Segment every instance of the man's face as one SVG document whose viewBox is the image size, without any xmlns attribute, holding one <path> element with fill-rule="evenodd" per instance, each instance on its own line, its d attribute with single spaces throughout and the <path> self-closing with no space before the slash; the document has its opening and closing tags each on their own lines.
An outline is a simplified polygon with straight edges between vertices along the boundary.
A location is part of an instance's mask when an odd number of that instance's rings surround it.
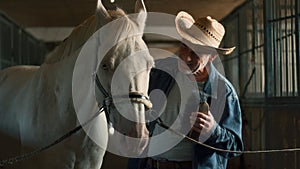
<svg viewBox="0 0 300 169">
<path fill-rule="evenodd" d="M 198 47 L 196 53 L 186 45 L 182 44 L 179 49 L 179 57 L 188 67 L 193 74 L 200 71 L 201 72 L 202 72 L 207 64 L 210 60 L 212 55 L 212 50 L 207 48 L 208 47 Z"/>
</svg>

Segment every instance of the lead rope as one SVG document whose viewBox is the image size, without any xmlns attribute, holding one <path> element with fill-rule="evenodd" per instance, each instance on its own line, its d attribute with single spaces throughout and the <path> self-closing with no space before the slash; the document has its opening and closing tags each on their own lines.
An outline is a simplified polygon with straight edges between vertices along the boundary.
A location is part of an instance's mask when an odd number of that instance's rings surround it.
<svg viewBox="0 0 300 169">
<path fill-rule="evenodd" d="M 245 154 L 252 154 L 265 153 L 269 153 L 286 152 L 291 152 L 300 151 L 300 148 L 296 148 L 278 149 L 263 150 L 249 151 L 240 151 L 228 150 L 214 147 L 198 141 L 190 137 L 186 136 L 186 135 L 171 128 L 165 124 L 164 123 L 161 119 L 162 118 L 158 118 L 156 122 L 157 122 L 157 124 L 166 129 L 171 131 L 177 135 L 189 140 L 195 143 L 203 146 L 210 149 L 215 151 L 228 153 Z"/>
<path fill-rule="evenodd" d="M 41 148 L 35 150 L 31 152 L 23 154 L 19 156 L 13 157 L 5 160 L 1 160 L 0 163 L 0 168 L 2 168 L 9 165 L 13 165 L 14 164 L 25 160 L 31 158 L 39 153 L 40 153 L 50 148 L 51 147 L 56 145 L 63 141 L 72 135 L 76 133 L 85 126 L 89 123 L 95 118 L 103 112 L 105 104 L 104 106 L 100 107 L 98 111 L 89 119 L 85 122 L 71 130 L 67 133 L 56 140 L 50 144 Z"/>
</svg>

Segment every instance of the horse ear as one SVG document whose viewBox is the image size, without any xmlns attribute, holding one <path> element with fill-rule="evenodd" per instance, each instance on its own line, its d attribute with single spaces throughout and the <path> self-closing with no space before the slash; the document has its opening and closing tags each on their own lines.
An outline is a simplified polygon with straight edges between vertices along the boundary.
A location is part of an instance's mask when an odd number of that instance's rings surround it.
<svg viewBox="0 0 300 169">
<path fill-rule="evenodd" d="M 96 17 L 99 27 L 103 26 L 104 25 L 110 21 L 111 21 L 111 17 L 110 15 L 102 3 L 102 0 L 98 0 L 97 3 L 96 13 Z"/>
<path fill-rule="evenodd" d="M 143 32 L 144 32 L 145 25 L 147 17 L 147 13 L 142 10 L 138 13 L 136 20 L 135 21 L 138 26 L 140 31 Z"/>
<path fill-rule="evenodd" d="M 143 32 L 145 27 L 145 24 L 147 16 L 147 11 L 143 0 L 137 0 L 135 6 L 135 12 L 137 13 L 139 14 L 137 14 L 135 19 L 133 19 L 136 23 L 141 31 Z"/>
<path fill-rule="evenodd" d="M 142 10 L 144 10 L 144 12 L 147 12 L 144 1 L 142 0 L 137 0 L 135 6 L 135 12 L 137 13 L 141 11 Z"/>
</svg>

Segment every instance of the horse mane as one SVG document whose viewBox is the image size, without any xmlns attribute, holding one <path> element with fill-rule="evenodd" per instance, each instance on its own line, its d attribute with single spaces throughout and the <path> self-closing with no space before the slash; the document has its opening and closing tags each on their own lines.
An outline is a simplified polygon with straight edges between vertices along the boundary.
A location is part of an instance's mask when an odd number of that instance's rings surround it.
<svg viewBox="0 0 300 169">
<path fill-rule="evenodd" d="M 84 44 L 98 29 L 99 28 L 96 15 L 92 15 L 82 23 L 74 28 L 69 36 L 64 40 L 53 50 L 48 54 L 46 56 L 44 63 L 48 64 L 55 63 L 64 59 L 70 56 L 76 51 L 84 45 Z M 115 10 L 108 10 L 109 15 L 111 16 L 112 20 L 126 16 L 127 16 L 125 12 L 122 9 L 118 8 Z"/>
</svg>

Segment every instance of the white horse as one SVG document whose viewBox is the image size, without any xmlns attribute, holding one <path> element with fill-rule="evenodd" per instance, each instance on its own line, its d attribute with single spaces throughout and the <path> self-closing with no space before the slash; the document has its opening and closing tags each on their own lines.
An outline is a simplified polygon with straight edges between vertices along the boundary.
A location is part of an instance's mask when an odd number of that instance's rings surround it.
<svg viewBox="0 0 300 169">
<path fill-rule="evenodd" d="M 120 35 L 102 34 L 100 33 L 93 36 L 100 44 L 99 48 L 113 37 L 116 41 L 121 40 L 118 44 L 114 45 L 104 57 L 101 62 L 99 68 L 96 72 L 105 90 L 110 93 L 111 84 L 114 72 L 121 63 L 133 54 L 140 51 L 144 51 L 142 59 L 138 60 L 131 59 L 124 68 L 120 69 L 125 78 L 130 77 L 133 72 L 139 72 L 131 79 L 127 79 L 130 83 L 127 89 L 129 94 L 141 96 L 147 96 L 150 69 L 153 65 L 153 59 L 150 55 L 146 45 L 142 38 L 146 17 L 146 11 L 142 9 L 135 17 L 128 17 L 121 9 L 113 10 L 106 10 L 99 0 L 95 16 L 90 17 L 83 23 L 74 29 L 69 37 L 53 51 L 48 55 L 44 63 L 40 66 L 16 66 L 0 71 L 0 161 L 7 158 L 12 157 L 32 151 L 49 144 L 72 129 L 80 124 L 76 114 L 74 103 L 72 98 L 72 81 L 73 73 L 76 61 L 84 45 L 95 32 L 108 23 L 115 24 L 113 32 L 120 32 Z M 7 166 L 7 168 L 30 169 L 100 169 L 106 149 L 98 144 L 82 129 L 62 142 L 31 158 L 12 165 Z M 110 115 L 117 130 L 124 135 L 119 135 L 115 145 L 111 145 L 123 149 L 123 153 L 136 154 L 141 153 L 146 146 L 148 139 L 148 131 L 145 126 L 145 110 L 150 103 L 145 100 L 137 98 L 132 98 L 130 102 L 134 111 L 130 112 L 131 120 L 127 120 L 120 115 L 117 115 L 116 109 L 112 107 L 112 111 Z M 98 139 L 106 145 L 108 144 L 108 134 L 105 113 L 99 114 L 98 121 L 102 124 L 97 124 L 100 135 Z M 97 90 L 97 102 L 102 103 L 104 98 L 103 94 Z M 133 137 L 139 140 L 137 145 L 132 145 L 127 136 Z M 122 17 L 122 23 L 118 22 L 113 22 Z M 98 58 L 96 54 L 91 58 Z M 91 114 L 96 112 L 85 112 Z M 92 77 L 90 74 L 85 77 Z M 73 89 L 78 90 L 79 94 L 81 89 Z"/>
</svg>

